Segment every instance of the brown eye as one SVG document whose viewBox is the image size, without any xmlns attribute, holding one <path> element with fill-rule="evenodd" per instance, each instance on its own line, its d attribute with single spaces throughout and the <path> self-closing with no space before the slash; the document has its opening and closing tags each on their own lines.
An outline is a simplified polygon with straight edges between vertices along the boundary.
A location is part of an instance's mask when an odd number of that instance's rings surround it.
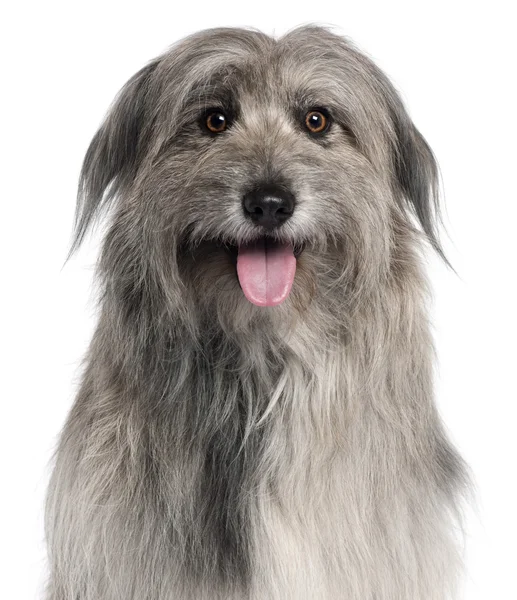
<svg viewBox="0 0 517 600">
<path fill-rule="evenodd" d="M 228 123 L 226 116 L 221 112 L 215 111 L 207 114 L 206 117 L 205 124 L 208 130 L 212 133 L 220 133 L 226 130 Z"/>
<path fill-rule="evenodd" d="M 329 119 L 328 115 L 321 111 L 317 110 L 312 111 L 308 112 L 305 118 L 305 126 L 309 132 L 315 134 L 322 133 L 328 129 L 329 123 Z"/>
</svg>

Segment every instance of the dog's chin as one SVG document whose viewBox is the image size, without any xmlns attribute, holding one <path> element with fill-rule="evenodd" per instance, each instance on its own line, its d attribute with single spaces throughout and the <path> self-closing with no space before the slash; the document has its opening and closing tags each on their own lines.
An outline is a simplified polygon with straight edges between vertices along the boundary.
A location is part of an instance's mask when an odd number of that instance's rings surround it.
<svg viewBox="0 0 517 600">
<path fill-rule="evenodd" d="M 305 250 L 306 243 L 301 241 L 295 244 L 269 235 L 263 235 L 249 241 L 243 242 L 231 241 L 225 242 L 215 239 L 206 239 L 183 247 L 181 252 L 184 274 L 195 286 L 200 293 L 214 287 L 223 293 L 234 292 L 251 304 L 261 307 L 273 307 L 282 304 L 290 295 L 300 258 Z"/>
</svg>

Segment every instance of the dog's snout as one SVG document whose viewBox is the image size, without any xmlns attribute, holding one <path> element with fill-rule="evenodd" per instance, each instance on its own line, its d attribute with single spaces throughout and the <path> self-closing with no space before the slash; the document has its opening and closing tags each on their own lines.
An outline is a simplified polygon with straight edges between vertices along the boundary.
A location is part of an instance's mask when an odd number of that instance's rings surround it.
<svg viewBox="0 0 517 600">
<path fill-rule="evenodd" d="M 295 201 L 295 197 L 288 189 L 275 185 L 261 185 L 246 193 L 243 198 L 243 206 L 245 214 L 257 225 L 263 226 L 268 229 L 273 229 L 280 226 L 291 217 L 294 211 Z"/>
</svg>

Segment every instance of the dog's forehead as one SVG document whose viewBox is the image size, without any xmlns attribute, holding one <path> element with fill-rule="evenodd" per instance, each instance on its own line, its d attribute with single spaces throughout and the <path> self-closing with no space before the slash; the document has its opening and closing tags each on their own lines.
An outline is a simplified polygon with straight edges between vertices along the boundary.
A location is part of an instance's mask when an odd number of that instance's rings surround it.
<svg viewBox="0 0 517 600">
<path fill-rule="evenodd" d="M 188 105 L 197 104 L 208 106 L 220 104 L 227 104 L 231 101 L 238 102 L 242 108 L 251 109 L 266 105 L 335 104 L 343 97 L 342 82 L 346 89 L 349 78 L 343 79 L 343 63 L 333 63 L 328 60 L 322 60 L 322 54 L 316 54 L 303 45 L 295 51 L 291 48 L 285 49 L 281 45 L 265 50 L 250 52 L 244 56 L 220 53 L 216 62 L 209 56 L 205 62 L 201 61 L 196 66 L 198 77 L 190 79 L 183 102 Z"/>
</svg>

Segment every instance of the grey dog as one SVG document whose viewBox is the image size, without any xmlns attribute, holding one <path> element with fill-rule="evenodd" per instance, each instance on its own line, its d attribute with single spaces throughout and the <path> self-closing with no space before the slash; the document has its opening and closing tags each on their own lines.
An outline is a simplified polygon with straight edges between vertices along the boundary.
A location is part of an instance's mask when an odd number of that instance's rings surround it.
<svg viewBox="0 0 517 600">
<path fill-rule="evenodd" d="M 444 258 L 438 236 L 437 167 L 433 155 L 386 76 L 347 40 L 324 28 L 306 25 L 276 39 L 254 30 L 220 28 L 193 34 L 144 67 L 122 89 L 86 153 L 80 183 L 74 250 L 103 211 L 110 215 L 99 261 L 100 317 L 86 359 L 81 387 L 60 439 L 47 504 L 51 600 L 441 600 L 454 597 L 462 561 L 456 533 L 467 478 L 465 466 L 447 438 L 434 403 L 432 387 L 433 352 L 427 315 L 427 288 L 421 250 L 430 245 Z"/>
</svg>

